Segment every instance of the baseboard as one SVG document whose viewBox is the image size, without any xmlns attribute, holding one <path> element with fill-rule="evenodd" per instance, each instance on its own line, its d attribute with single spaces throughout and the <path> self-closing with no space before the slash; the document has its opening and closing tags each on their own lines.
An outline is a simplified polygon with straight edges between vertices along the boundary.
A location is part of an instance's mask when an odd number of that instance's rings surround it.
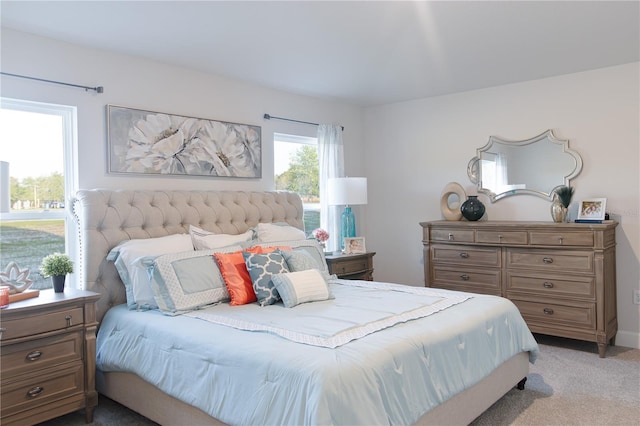
<svg viewBox="0 0 640 426">
<path fill-rule="evenodd" d="M 638 349 L 640 349 L 640 333 L 629 332 L 625 331 L 618 331 L 616 335 L 615 342 L 615 346 L 620 346 Z"/>
</svg>

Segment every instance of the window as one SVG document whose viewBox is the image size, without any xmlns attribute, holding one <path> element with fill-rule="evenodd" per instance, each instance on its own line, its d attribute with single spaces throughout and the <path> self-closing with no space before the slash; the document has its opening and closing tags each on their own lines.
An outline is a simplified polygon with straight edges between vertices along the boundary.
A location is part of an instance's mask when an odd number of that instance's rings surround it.
<svg viewBox="0 0 640 426">
<path fill-rule="evenodd" d="M 73 224 L 70 220 L 70 206 L 68 201 L 77 188 L 77 174 L 75 170 L 77 145 L 76 140 L 76 107 L 65 106 L 2 98 L 0 106 L 0 158 L 2 169 L 0 195 L 1 199 L 0 224 L 0 268 L 4 271 L 10 262 L 15 262 L 20 269 L 30 269 L 29 277 L 33 282 L 31 288 L 40 289 L 52 287 L 51 280 L 42 277 L 38 269 L 43 257 L 54 252 L 66 252 L 75 260 L 77 251 Z M 71 285 L 76 285 L 71 276 Z"/>
<path fill-rule="evenodd" d="M 274 138 L 274 160 L 275 186 L 277 190 L 288 190 L 296 192 L 301 196 L 303 202 L 305 231 L 309 233 L 320 226 L 319 168 L 317 142 L 316 138 L 275 133 Z"/>
</svg>

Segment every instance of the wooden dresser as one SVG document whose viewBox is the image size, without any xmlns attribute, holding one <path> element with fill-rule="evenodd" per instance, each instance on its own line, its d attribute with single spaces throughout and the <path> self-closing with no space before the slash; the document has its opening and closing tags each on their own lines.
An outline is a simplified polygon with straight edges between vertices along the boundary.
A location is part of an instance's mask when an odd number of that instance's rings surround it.
<svg viewBox="0 0 640 426">
<path fill-rule="evenodd" d="M 601 224 L 499 221 L 474 222 L 458 221 L 422 222 L 423 231 L 425 286 L 502 296 L 509 299 L 517 306 L 532 332 L 597 342 L 600 357 L 604 357 L 608 343 L 614 344 L 617 331 L 615 229 L 618 222 L 606 221 Z"/>
<path fill-rule="evenodd" d="M 0 311 L 0 369 L 1 395 L 0 421 L 1 425 L 20 424 L 35 424 L 84 408 L 87 422 L 91 422 L 98 397 L 95 387 L 95 343 L 97 322 L 95 303 L 99 297 L 97 293 L 67 289 L 62 293 L 55 293 L 51 290 L 41 291 L 39 297 L 12 303 Z"/>
<path fill-rule="evenodd" d="M 368 252 L 360 254 L 326 255 L 326 260 L 330 275 L 331 274 L 335 274 L 338 278 L 345 279 L 373 281 L 373 256 L 377 253 L 373 252 Z"/>
</svg>

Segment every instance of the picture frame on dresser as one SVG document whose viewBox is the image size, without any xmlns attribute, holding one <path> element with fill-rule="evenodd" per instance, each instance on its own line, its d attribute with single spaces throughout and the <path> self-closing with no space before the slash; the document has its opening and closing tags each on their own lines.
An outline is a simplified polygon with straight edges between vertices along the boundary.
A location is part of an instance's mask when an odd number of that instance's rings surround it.
<svg viewBox="0 0 640 426">
<path fill-rule="evenodd" d="M 601 223 L 601 221 L 605 219 L 606 198 L 591 198 L 589 199 L 585 199 L 580 201 L 578 211 L 577 222 L 596 222 Z"/>
</svg>

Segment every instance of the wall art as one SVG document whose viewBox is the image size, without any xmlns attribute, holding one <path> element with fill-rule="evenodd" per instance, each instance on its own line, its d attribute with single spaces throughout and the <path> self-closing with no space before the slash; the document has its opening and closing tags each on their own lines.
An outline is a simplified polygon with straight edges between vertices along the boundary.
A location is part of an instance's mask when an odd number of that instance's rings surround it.
<svg viewBox="0 0 640 426">
<path fill-rule="evenodd" d="M 260 178 L 262 173 L 261 164 L 261 127 L 143 110 L 111 105 L 107 105 L 108 133 L 108 173 L 120 173 L 247 178 Z"/>
</svg>

